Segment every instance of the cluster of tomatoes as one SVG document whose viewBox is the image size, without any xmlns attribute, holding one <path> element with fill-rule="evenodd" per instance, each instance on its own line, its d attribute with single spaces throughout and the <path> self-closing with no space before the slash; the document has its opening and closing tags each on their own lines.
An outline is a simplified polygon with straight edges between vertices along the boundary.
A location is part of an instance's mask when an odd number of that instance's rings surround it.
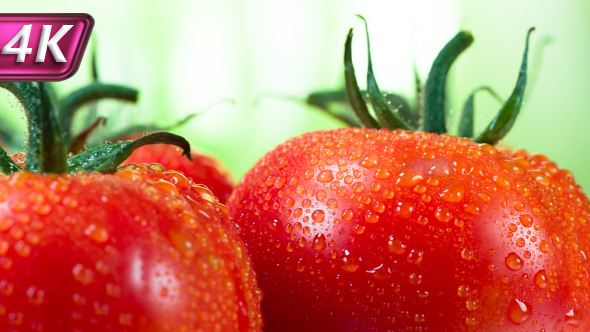
<svg viewBox="0 0 590 332">
<path fill-rule="evenodd" d="M 28 152 L 10 157 L 0 149 L 0 213 L 0 331 L 36 331 L 262 331 L 321 331 L 505 331 L 588 331 L 590 327 L 590 284 L 588 256 L 590 252 L 590 202 L 572 176 L 544 156 L 494 147 L 512 125 L 522 103 L 526 77 L 527 46 L 517 86 L 492 123 L 478 137 L 459 137 L 445 133 L 444 85 L 449 66 L 472 41 L 470 33 L 460 32 L 441 52 L 425 85 L 424 98 L 423 120 L 414 121 L 391 109 L 377 85 L 369 62 L 368 97 L 358 89 L 351 57 L 352 30 L 345 47 L 346 94 L 362 126 L 308 133 L 282 143 L 256 163 L 234 188 L 224 168 L 211 158 L 190 151 L 187 141 L 173 134 L 158 133 L 92 148 L 73 155 L 66 152 L 72 135 L 64 135 L 60 111 L 45 84 L 1 83 L 21 100 L 29 121 Z M 460 136 L 473 136 L 469 127 L 459 129 Z M 464 123 L 472 122 L 472 110 L 466 110 Z"/>
</svg>

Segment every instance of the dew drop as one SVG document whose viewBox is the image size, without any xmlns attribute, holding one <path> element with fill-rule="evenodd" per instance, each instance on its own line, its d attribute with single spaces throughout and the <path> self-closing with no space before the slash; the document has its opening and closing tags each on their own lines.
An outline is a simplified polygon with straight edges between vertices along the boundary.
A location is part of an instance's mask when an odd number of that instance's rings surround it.
<svg viewBox="0 0 590 332">
<path fill-rule="evenodd" d="M 505 263 L 508 268 L 513 271 L 517 271 L 521 269 L 524 265 L 524 260 L 514 252 L 512 252 L 507 255 L 505 259 Z"/>
<path fill-rule="evenodd" d="M 315 251 L 320 251 L 326 248 L 326 238 L 324 234 L 317 234 L 313 239 L 311 249 Z"/>
<path fill-rule="evenodd" d="M 551 239 L 553 244 L 556 248 L 561 249 L 562 242 L 561 241 L 561 240 L 557 234 L 551 234 Z"/>
<path fill-rule="evenodd" d="M 298 272 L 302 272 L 304 271 L 306 267 L 304 262 L 303 259 L 304 258 L 300 258 L 297 263 L 297 264 L 296 268 Z"/>
<path fill-rule="evenodd" d="M 533 224 L 533 217 L 527 214 L 524 214 L 519 217 L 519 219 L 520 223 L 525 227 L 531 227 Z"/>
<path fill-rule="evenodd" d="M 410 274 L 410 275 L 408 280 L 410 284 L 414 285 L 418 285 L 422 283 L 423 277 L 421 274 L 414 273 Z"/>
<path fill-rule="evenodd" d="M 107 241 L 108 241 L 110 235 L 109 233 L 104 226 L 96 224 L 90 224 L 84 231 L 84 235 L 91 239 L 93 241 L 97 243 L 103 243 Z"/>
<path fill-rule="evenodd" d="M 343 263 L 342 268 L 344 271 L 352 273 L 357 271 L 359 267 L 359 264 L 356 259 L 350 256 L 344 256 L 342 260 Z"/>
<path fill-rule="evenodd" d="M 539 248 L 541 252 L 546 253 L 549 251 L 549 245 L 545 240 L 541 240 L 539 244 Z"/>
<path fill-rule="evenodd" d="M 72 270 L 72 273 L 75 280 L 83 284 L 83 285 L 87 285 L 93 282 L 94 280 L 94 272 L 90 269 L 86 267 L 81 264 L 76 264 Z"/>
<path fill-rule="evenodd" d="M 347 221 L 349 221 L 353 219 L 354 215 L 353 211 L 349 209 L 345 209 L 342 213 L 342 220 Z"/>
<path fill-rule="evenodd" d="M 516 324 L 521 324 L 531 319 L 532 317 L 532 306 L 525 302 L 521 301 L 517 299 L 513 299 L 510 303 L 508 309 L 507 314 L 510 321 Z"/>
<path fill-rule="evenodd" d="M 184 232 L 179 230 L 169 229 L 167 233 L 169 238 L 174 246 L 181 254 L 187 258 L 193 258 L 197 253 L 196 249 L 191 241 L 191 237 Z"/>
<path fill-rule="evenodd" d="M 582 320 L 581 310 L 577 310 L 571 309 L 570 311 L 565 314 L 565 321 L 568 325 L 572 326 L 577 327 L 579 326 Z"/>
<path fill-rule="evenodd" d="M 387 243 L 389 251 L 392 253 L 397 254 L 404 254 L 406 250 L 406 245 L 399 240 L 394 238 L 393 236 L 390 236 Z"/>
<path fill-rule="evenodd" d="M 372 210 L 368 210 L 365 215 L 365 221 L 368 223 L 373 223 L 371 224 L 377 223 L 379 219 L 379 215 L 373 211 Z"/>
<path fill-rule="evenodd" d="M 397 201 L 399 202 L 396 202 L 395 210 L 394 210 L 396 215 L 402 218 L 409 219 L 414 212 L 415 206 L 413 203 L 401 201 Z"/>
<path fill-rule="evenodd" d="M 396 181 L 396 185 L 400 186 L 401 187 L 412 187 L 419 183 L 419 182 L 423 180 L 423 176 L 421 175 L 408 172 L 403 172 L 398 175 L 398 179 Z"/>
<path fill-rule="evenodd" d="M 378 164 L 379 160 L 379 155 L 375 153 L 371 153 L 365 157 L 359 164 L 361 166 L 368 169 L 371 168 L 375 167 Z"/>
<path fill-rule="evenodd" d="M 516 245 L 519 247 L 524 247 L 525 245 L 525 239 L 521 237 L 519 237 L 516 241 Z"/>
<path fill-rule="evenodd" d="M 474 253 L 472 249 L 467 248 L 463 248 L 461 251 L 461 257 L 465 260 L 469 261 L 469 260 L 473 259 L 474 255 Z"/>
<path fill-rule="evenodd" d="M 452 218 L 452 214 L 450 210 L 447 207 L 441 206 L 437 208 L 437 209 L 435 212 L 435 218 L 440 221 L 445 223 L 449 222 Z"/>
<path fill-rule="evenodd" d="M 445 189 L 440 195 L 442 199 L 448 202 L 455 203 L 459 202 L 463 199 L 464 195 L 464 190 L 463 186 L 458 185 L 454 185 L 449 188 Z"/>
<path fill-rule="evenodd" d="M 320 223 L 324 221 L 325 217 L 325 214 L 323 210 L 315 210 L 312 214 L 312 220 L 316 222 L 316 223 Z"/>
<path fill-rule="evenodd" d="M 334 176 L 331 170 L 324 170 L 319 173 L 316 179 L 317 179 L 318 182 L 327 183 L 329 183 L 334 180 Z"/>
<path fill-rule="evenodd" d="M 460 297 L 467 297 L 470 293 L 470 287 L 467 285 L 460 285 L 457 290 L 457 295 Z"/>
<path fill-rule="evenodd" d="M 386 169 L 382 168 L 378 168 L 375 172 L 374 177 L 375 179 L 382 180 L 388 179 L 391 175 L 389 171 Z"/>
<path fill-rule="evenodd" d="M 412 264 L 418 265 L 422 262 L 424 254 L 424 252 L 420 250 L 417 250 L 411 249 L 407 257 L 407 261 Z"/>
<path fill-rule="evenodd" d="M 534 277 L 534 283 L 538 288 L 542 289 L 546 289 L 549 285 L 549 280 L 545 270 L 541 270 L 537 272 Z"/>
<path fill-rule="evenodd" d="M 26 292 L 27 296 L 29 302 L 35 305 L 40 305 L 43 303 L 45 296 L 45 291 L 39 289 L 35 286 L 32 286 L 28 288 Z"/>
</svg>

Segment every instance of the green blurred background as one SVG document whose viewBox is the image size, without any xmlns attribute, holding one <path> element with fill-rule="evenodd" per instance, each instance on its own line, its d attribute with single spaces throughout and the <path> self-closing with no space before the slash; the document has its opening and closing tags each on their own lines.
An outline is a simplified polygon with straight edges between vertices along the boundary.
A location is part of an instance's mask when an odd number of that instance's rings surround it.
<svg viewBox="0 0 590 332">
<path fill-rule="evenodd" d="M 546 155 L 573 173 L 587 193 L 590 189 L 590 173 L 586 168 L 590 160 L 590 36 L 590 1 L 486 0 L 357 1 L 349 0 L 184 0 L 152 1 L 145 0 L 55 1 L 3 1 L 3 12 L 86 12 L 94 17 L 93 43 L 97 46 L 99 74 L 103 82 L 128 84 L 141 90 L 141 100 L 136 106 L 102 101 L 98 110 L 112 119 L 165 125 L 225 98 L 234 98 L 237 104 L 221 104 L 175 131 L 186 136 L 197 148 L 217 156 L 231 171 L 237 180 L 266 152 L 288 138 L 308 131 L 340 127 L 341 123 L 300 102 L 263 96 L 276 93 L 303 98 L 312 91 L 340 88 L 343 84 L 342 60 L 344 39 L 350 26 L 356 31 L 353 53 L 359 81 L 364 81 L 366 54 L 361 22 L 353 14 L 363 14 L 369 22 L 375 73 L 382 89 L 397 92 L 414 100 L 413 65 L 424 79 L 438 50 L 460 29 L 471 30 L 476 41 L 452 68 L 448 86 L 451 114 L 457 114 L 471 90 L 483 84 L 490 85 L 505 99 L 513 89 L 522 56 L 526 31 L 531 26 L 538 28 L 532 38 L 528 89 L 524 106 L 513 130 L 502 142 L 511 146 Z M 90 44 L 78 74 L 55 86 L 62 95 L 91 81 L 89 58 Z M 24 122 L 14 99 L 6 91 L 0 91 L 0 111 L 8 123 L 24 130 Z M 476 101 L 476 125 L 480 130 L 500 107 L 491 97 L 481 93 Z M 122 122 L 110 121 L 115 126 Z"/>
</svg>

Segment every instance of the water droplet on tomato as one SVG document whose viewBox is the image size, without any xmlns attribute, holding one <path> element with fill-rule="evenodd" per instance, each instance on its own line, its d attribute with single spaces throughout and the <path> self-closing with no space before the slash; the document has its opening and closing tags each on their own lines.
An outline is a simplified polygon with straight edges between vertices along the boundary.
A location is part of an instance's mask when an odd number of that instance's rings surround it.
<svg viewBox="0 0 590 332">
<path fill-rule="evenodd" d="M 365 226 L 360 224 L 356 224 L 355 226 L 354 224 L 353 231 L 357 234 L 363 234 L 365 232 L 366 228 Z"/>
<path fill-rule="evenodd" d="M 423 277 L 421 274 L 413 273 L 411 273 L 408 280 L 410 284 L 414 285 L 418 285 L 422 283 Z"/>
<path fill-rule="evenodd" d="M 370 153 L 358 164 L 361 166 L 368 169 L 371 168 L 375 167 L 378 164 L 379 160 L 379 155 L 373 152 L 371 153 Z"/>
<path fill-rule="evenodd" d="M 187 258 L 193 258 L 196 254 L 196 249 L 191 241 L 191 237 L 184 232 L 179 230 L 169 229 L 167 234 L 173 245 L 181 254 Z"/>
<path fill-rule="evenodd" d="M 97 224 L 90 224 L 84 231 L 84 235 L 91 239 L 93 241 L 97 243 L 103 243 L 107 241 L 108 241 L 110 235 L 109 233 L 104 226 Z"/>
<path fill-rule="evenodd" d="M 418 265 L 422 262 L 424 254 L 424 252 L 420 250 L 417 250 L 411 249 L 407 257 L 407 261 L 412 264 Z"/>
<path fill-rule="evenodd" d="M 423 180 L 423 176 L 418 174 L 413 173 L 406 171 L 399 173 L 395 184 L 401 187 L 412 187 L 419 183 L 419 182 Z"/>
<path fill-rule="evenodd" d="M 389 251 L 392 253 L 397 254 L 401 254 L 405 253 L 406 249 L 406 245 L 399 240 L 394 238 L 395 237 L 391 236 L 388 239 L 388 243 L 387 243 Z"/>
<path fill-rule="evenodd" d="M 532 317 L 532 306 L 525 302 L 521 301 L 517 299 L 513 299 L 510 303 L 507 312 L 508 317 L 510 321 L 516 324 L 521 324 L 531 319 Z"/>
<path fill-rule="evenodd" d="M 345 209 L 342 213 L 342 220 L 347 221 L 349 221 L 353 219 L 354 215 L 353 211 L 349 209 Z"/>
<path fill-rule="evenodd" d="M 534 277 L 534 283 L 538 288 L 542 289 L 546 289 L 549 285 L 549 280 L 545 270 L 541 270 L 537 272 Z"/>
<path fill-rule="evenodd" d="M 331 170 L 324 170 L 319 173 L 316 179 L 317 179 L 318 182 L 327 183 L 329 183 L 333 181 L 334 180 L 334 176 Z"/>
<path fill-rule="evenodd" d="M 549 251 L 549 245 L 545 240 L 541 240 L 539 244 L 539 248 L 541 252 L 546 253 Z"/>
<path fill-rule="evenodd" d="M 524 265 L 524 260 L 514 252 L 512 252 L 507 255 L 505 259 L 505 263 L 508 268 L 513 271 L 517 271 L 521 269 Z"/>
<path fill-rule="evenodd" d="M 457 290 L 457 295 L 460 297 L 467 297 L 470 293 L 470 287 L 467 285 L 460 285 Z"/>
<path fill-rule="evenodd" d="M 439 206 L 435 212 L 435 218 L 440 221 L 445 223 L 449 222 L 452 218 L 452 213 L 448 208 L 444 206 Z"/>
<path fill-rule="evenodd" d="M 26 291 L 27 297 L 29 302 L 36 305 L 40 305 L 44 302 L 45 296 L 45 291 L 39 289 L 35 286 L 30 286 Z"/>
<path fill-rule="evenodd" d="M 533 217 L 527 214 L 524 214 L 519 217 L 519 219 L 520 223 L 525 227 L 531 227 L 533 224 Z"/>
<path fill-rule="evenodd" d="M 464 190 L 463 186 L 459 185 L 455 185 L 443 190 L 443 191 L 440 195 L 442 199 L 448 202 L 455 203 L 459 202 L 463 199 L 464 195 Z"/>
<path fill-rule="evenodd" d="M 312 214 L 312 220 L 316 222 L 317 223 L 321 223 L 323 222 L 325 218 L 325 214 L 323 210 L 315 210 Z"/>
<path fill-rule="evenodd" d="M 402 218 L 409 219 L 414 212 L 415 206 L 413 203 L 401 201 L 397 201 L 399 202 L 396 202 L 395 210 L 394 210 L 396 215 Z"/>
<path fill-rule="evenodd" d="M 579 310 L 572 309 L 566 313 L 565 316 L 565 321 L 568 325 L 572 326 L 577 327 L 579 326 L 582 320 L 581 310 Z"/>
<path fill-rule="evenodd" d="M 387 169 L 381 168 L 379 168 L 375 171 L 374 178 L 378 180 L 383 180 L 388 179 L 391 175 L 391 174 Z"/>
<path fill-rule="evenodd" d="M 90 269 L 81 264 L 77 264 L 73 267 L 72 272 L 72 274 L 75 280 L 83 284 L 83 285 L 87 285 L 93 282 L 94 281 L 95 273 Z"/>
<path fill-rule="evenodd" d="M 344 271 L 352 273 L 357 271 L 359 267 L 359 264 L 357 260 L 353 257 L 349 255 L 342 258 L 342 262 L 343 262 L 342 268 Z"/>
<path fill-rule="evenodd" d="M 554 233 L 555 234 L 551 234 L 551 239 L 553 244 L 556 248 L 561 249 L 562 242 L 558 235 Z"/>
<path fill-rule="evenodd" d="M 319 251 L 325 249 L 326 247 L 326 238 L 324 234 L 317 234 L 313 239 L 311 248 L 315 251 Z"/>
<path fill-rule="evenodd" d="M 474 253 L 472 249 L 468 248 L 463 248 L 461 251 L 461 257 L 465 260 L 469 261 L 469 260 L 473 259 L 474 255 Z"/>
</svg>

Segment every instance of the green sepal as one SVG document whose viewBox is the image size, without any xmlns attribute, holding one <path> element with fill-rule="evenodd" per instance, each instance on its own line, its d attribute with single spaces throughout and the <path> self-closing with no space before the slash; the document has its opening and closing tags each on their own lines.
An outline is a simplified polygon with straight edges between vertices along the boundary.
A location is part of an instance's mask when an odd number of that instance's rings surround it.
<svg viewBox="0 0 590 332">
<path fill-rule="evenodd" d="M 498 94 L 494 90 L 487 86 L 482 86 L 472 91 L 464 104 L 462 114 L 460 120 L 457 136 L 460 137 L 464 137 L 473 138 L 474 134 L 474 100 L 476 93 L 482 91 L 486 91 L 493 97 L 501 103 L 502 101 Z"/>
<path fill-rule="evenodd" d="M 345 70 L 345 87 L 346 95 L 353 110 L 362 124 L 368 128 L 381 128 L 380 124 L 375 120 L 371 114 L 370 114 L 357 82 L 354 67 L 352 61 L 352 52 L 351 48 L 353 33 L 353 29 L 350 29 L 346 39 L 344 60 Z"/>
<path fill-rule="evenodd" d="M 514 89 L 511 95 L 506 101 L 496 116 L 478 137 L 474 141 L 478 143 L 485 143 L 494 145 L 506 135 L 513 125 L 517 117 L 522 106 L 526 85 L 527 75 L 528 52 L 530 36 L 535 27 L 529 29 L 527 33 L 523 58 L 517 81 Z"/>
<path fill-rule="evenodd" d="M 148 135 L 132 141 L 123 141 L 111 144 L 102 145 L 82 152 L 72 157 L 67 160 L 68 168 L 68 172 L 73 173 L 81 171 L 91 172 L 112 173 L 116 171 L 117 167 L 129 157 L 135 149 L 145 145 L 163 143 L 176 145 L 183 149 L 182 155 L 186 155 L 189 160 L 193 160 L 190 151 L 190 145 L 188 141 L 182 137 L 174 134 L 163 132 Z"/>
<path fill-rule="evenodd" d="M 367 21 L 360 15 L 355 15 L 362 20 L 365 26 L 366 37 L 368 58 L 367 83 L 367 89 L 369 94 L 369 98 L 380 124 L 385 127 L 391 130 L 398 129 L 411 130 L 412 128 L 403 120 L 396 115 L 388 106 L 379 88 L 375 78 L 372 66 L 372 59 L 371 55 L 369 34 Z"/>
<path fill-rule="evenodd" d="M 458 56 L 473 42 L 473 37 L 470 32 L 460 31 L 457 35 L 448 42 L 439 53 L 434 61 L 427 79 L 424 90 L 424 118 L 423 131 L 430 132 L 441 134 L 446 132 L 445 88 L 446 80 L 449 69 Z"/>
<path fill-rule="evenodd" d="M 67 143 L 71 138 L 71 122 L 77 110 L 86 104 L 98 101 L 104 99 L 113 99 L 135 103 L 138 99 L 139 91 L 133 88 L 119 85 L 100 83 L 96 82 L 74 91 L 61 101 L 59 109 L 59 121 L 60 127 L 64 129 L 64 137 Z"/>
<path fill-rule="evenodd" d="M 22 171 L 22 168 L 14 161 L 11 158 L 1 146 L 0 148 L 0 172 L 6 175 L 9 175 L 15 172 Z"/>
</svg>

